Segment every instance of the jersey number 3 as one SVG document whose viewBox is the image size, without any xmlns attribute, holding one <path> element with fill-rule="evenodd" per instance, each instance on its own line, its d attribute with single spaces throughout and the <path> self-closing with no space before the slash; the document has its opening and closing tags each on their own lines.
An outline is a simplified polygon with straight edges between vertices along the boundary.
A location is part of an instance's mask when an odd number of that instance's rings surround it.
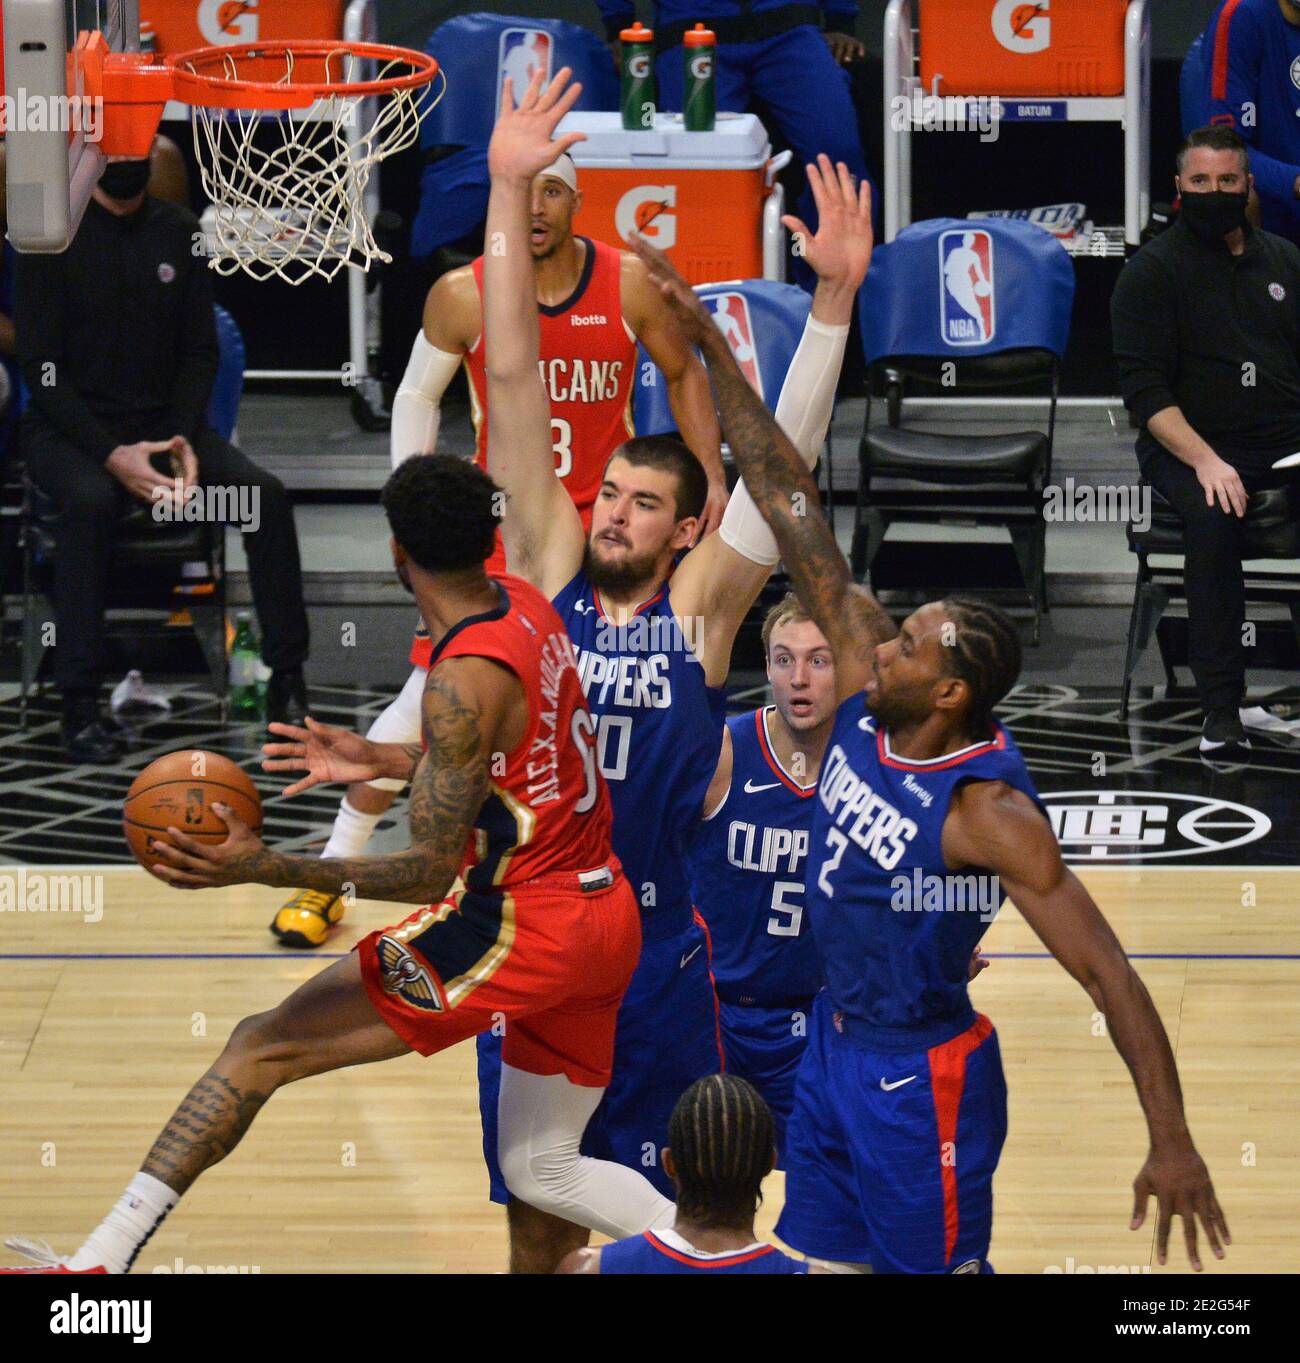
<svg viewBox="0 0 1300 1363">
<path fill-rule="evenodd" d="M 571 473 L 573 467 L 572 446 L 572 424 L 566 419 L 552 417 L 550 422 L 553 442 L 553 451 L 555 458 L 555 476 L 562 479 Z"/>
</svg>

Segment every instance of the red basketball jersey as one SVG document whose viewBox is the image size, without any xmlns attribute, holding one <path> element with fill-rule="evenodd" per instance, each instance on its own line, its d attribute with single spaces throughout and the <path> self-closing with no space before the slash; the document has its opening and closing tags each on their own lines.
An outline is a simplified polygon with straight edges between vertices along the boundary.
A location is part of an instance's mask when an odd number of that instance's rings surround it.
<svg viewBox="0 0 1300 1363">
<path fill-rule="evenodd" d="M 606 463 L 615 449 L 634 433 L 631 402 L 635 369 L 636 338 L 623 319 L 621 303 L 621 251 L 606 244 L 579 237 L 587 247 L 577 287 L 567 300 L 554 306 L 540 304 L 540 372 L 549 397 L 556 472 L 579 511 L 585 531 L 590 529 L 591 514 Z M 482 332 L 465 358 L 476 443 L 475 463 L 487 470 L 488 411 L 484 337 Z M 430 642 L 421 633 L 415 638 L 409 660 L 415 665 L 428 667 Z M 486 570 L 498 577 L 507 569 L 499 535 L 496 548 Z M 481 300 L 483 293 L 483 257 L 471 265 Z"/>
<path fill-rule="evenodd" d="M 611 807 L 606 786 L 596 764 L 595 723 L 586 704 L 569 635 L 549 601 L 528 582 L 510 575 L 497 578 L 502 601 L 495 610 L 465 619 L 445 636 L 433 653 L 430 666 L 454 657 L 485 657 L 501 663 L 519 678 L 528 697 L 529 721 L 522 741 L 504 759 L 504 770 L 492 771 L 491 792 L 477 816 L 461 873 L 468 888 L 480 891 L 510 887 L 556 871 L 578 873 L 608 866 L 618 870 L 610 845 Z"/>
</svg>

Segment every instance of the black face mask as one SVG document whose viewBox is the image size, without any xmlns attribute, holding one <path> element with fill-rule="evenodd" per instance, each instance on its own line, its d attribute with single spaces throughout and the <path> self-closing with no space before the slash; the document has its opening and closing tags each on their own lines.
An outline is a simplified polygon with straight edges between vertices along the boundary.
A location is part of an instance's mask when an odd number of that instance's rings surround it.
<svg viewBox="0 0 1300 1363">
<path fill-rule="evenodd" d="M 100 177 L 99 186 L 110 198 L 121 201 L 130 201 L 146 189 L 150 174 L 150 163 L 147 158 L 139 160 L 127 160 L 109 163 Z"/>
<path fill-rule="evenodd" d="M 1180 216 L 1197 237 L 1210 244 L 1223 241 L 1226 236 L 1245 224 L 1248 193 L 1235 193 L 1216 190 L 1202 193 L 1182 193 L 1180 203 Z"/>
</svg>

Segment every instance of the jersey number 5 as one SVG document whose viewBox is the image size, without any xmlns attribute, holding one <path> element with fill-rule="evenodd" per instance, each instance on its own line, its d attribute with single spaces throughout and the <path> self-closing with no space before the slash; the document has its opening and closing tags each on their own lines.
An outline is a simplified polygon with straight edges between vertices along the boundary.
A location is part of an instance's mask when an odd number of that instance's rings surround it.
<svg viewBox="0 0 1300 1363">
<path fill-rule="evenodd" d="M 786 902 L 786 894 L 801 894 L 804 889 L 803 882 L 778 881 L 774 883 L 771 904 L 773 914 L 789 915 L 788 922 L 774 916 L 768 920 L 767 931 L 770 935 L 796 937 L 800 933 L 803 904 Z"/>
</svg>

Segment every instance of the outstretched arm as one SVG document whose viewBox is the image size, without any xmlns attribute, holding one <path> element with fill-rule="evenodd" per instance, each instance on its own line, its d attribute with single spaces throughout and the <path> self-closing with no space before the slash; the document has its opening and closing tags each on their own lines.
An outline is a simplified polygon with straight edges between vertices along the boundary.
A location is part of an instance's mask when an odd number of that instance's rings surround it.
<svg viewBox="0 0 1300 1363">
<path fill-rule="evenodd" d="M 1166 1031 L 1147 991 L 1105 918 L 1079 880 L 1064 864 L 1050 826 L 1028 797 L 998 781 L 967 784 L 956 794 L 942 834 L 945 863 L 954 868 L 973 865 L 989 869 L 1044 944 L 1090 996 L 1105 1017 L 1108 1032 L 1131 1074 L 1148 1124 L 1150 1144 L 1147 1160 L 1134 1183 L 1135 1199 L 1130 1229 L 1138 1229 L 1145 1219 L 1148 1198 L 1154 1194 L 1158 1203 L 1157 1248 L 1159 1264 L 1165 1264 L 1171 1218 L 1181 1215 L 1189 1261 L 1199 1271 L 1196 1222 L 1198 1215 L 1217 1258 L 1223 1258 L 1222 1244 L 1231 1240 L 1208 1173 L 1187 1129 L 1177 1068 Z"/>
<path fill-rule="evenodd" d="M 504 80 L 502 106 L 487 153 L 491 182 L 484 255 L 484 349 L 489 413 L 488 472 L 509 497 L 501 532 L 509 570 L 526 578 L 550 598 L 564 586 L 581 565 L 584 537 L 578 512 L 555 474 L 548 399 L 539 374 L 540 337 L 534 268 L 529 243 L 530 188 L 534 176 L 585 135 L 574 132 L 552 141 L 554 129 L 580 93 L 581 85 L 567 86 L 570 72 L 565 67 L 543 92 L 540 72 L 515 109 L 509 77 Z"/>
<path fill-rule="evenodd" d="M 488 791 L 493 753 L 509 750 L 519 738 L 509 733 L 510 716 L 523 696 L 520 681 L 498 665 L 482 658 L 464 657 L 442 662 L 431 671 L 422 702 L 422 724 L 427 747 L 411 779 L 410 811 L 411 847 L 390 855 L 327 859 L 274 852 L 231 813 L 223 815 L 232 835 L 218 846 L 204 846 L 173 827 L 167 831 L 177 847 L 154 844 L 159 863 L 152 868 L 161 878 L 183 889 L 245 883 L 341 892 L 346 886 L 358 897 L 419 904 L 437 902 L 448 892 L 461 866 L 471 828 Z"/>
<path fill-rule="evenodd" d="M 835 650 L 837 691 L 840 699 L 861 690 L 870 672 L 874 646 L 896 634 L 895 626 L 872 595 L 855 583 L 822 512 L 818 488 L 801 453 L 779 426 L 743 376 L 726 340 L 706 309 L 663 254 L 639 238 L 632 242 L 689 338 L 699 346 L 714 385 L 726 438 L 748 494 L 771 529 L 799 598 Z M 849 194 L 840 207 L 855 218 L 870 212 L 868 187 Z M 692 551 L 676 574 L 688 583 L 698 555 L 721 552 L 712 540 Z M 742 618 L 771 568 L 766 564 L 756 586 L 746 581 L 749 594 L 738 614 Z M 837 196 L 843 197 L 849 173 L 843 167 L 834 182 Z M 865 257 L 853 255 L 864 274 L 871 250 L 868 236 Z M 737 555 L 747 579 L 757 566 Z M 674 607 L 681 613 L 692 613 L 677 606 L 678 587 L 674 586 Z M 705 629 L 709 633 L 711 611 L 704 611 Z M 734 597 L 727 609 L 732 615 L 739 603 Z M 820 178 L 825 190 L 829 177 L 824 171 Z"/>
</svg>

